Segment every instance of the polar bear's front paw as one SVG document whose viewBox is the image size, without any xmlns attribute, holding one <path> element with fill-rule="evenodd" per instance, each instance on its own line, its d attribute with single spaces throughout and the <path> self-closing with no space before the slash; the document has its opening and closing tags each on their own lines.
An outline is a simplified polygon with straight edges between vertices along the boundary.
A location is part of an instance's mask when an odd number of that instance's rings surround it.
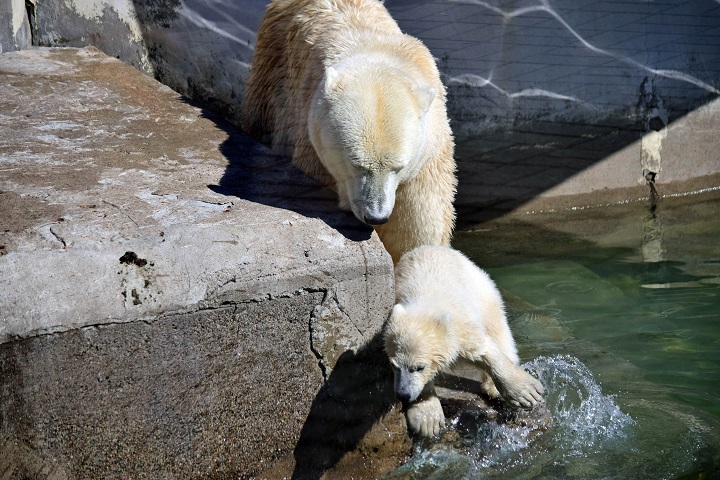
<svg viewBox="0 0 720 480">
<path fill-rule="evenodd" d="M 408 406 L 406 414 L 409 429 L 414 433 L 427 437 L 439 434 L 440 430 L 445 425 L 445 418 L 439 398 L 434 395 L 426 399 L 420 400 Z"/>
<path fill-rule="evenodd" d="M 492 379 L 489 375 L 486 375 L 482 382 L 482 391 L 492 399 L 496 399 L 501 396 L 501 395 Z"/>
<path fill-rule="evenodd" d="M 543 403 L 543 398 L 544 388 L 540 381 L 536 379 L 531 375 L 523 370 L 519 369 L 517 373 L 511 381 L 505 387 L 501 393 L 504 399 L 512 405 L 516 407 L 532 407 L 539 403 Z"/>
</svg>

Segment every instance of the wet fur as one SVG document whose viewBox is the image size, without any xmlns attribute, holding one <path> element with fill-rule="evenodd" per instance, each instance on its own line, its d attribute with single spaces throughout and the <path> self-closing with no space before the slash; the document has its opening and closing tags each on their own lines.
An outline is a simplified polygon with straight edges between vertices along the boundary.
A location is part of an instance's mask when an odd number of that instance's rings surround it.
<svg viewBox="0 0 720 480">
<path fill-rule="evenodd" d="M 254 58 L 243 101 L 242 126 L 250 134 L 268 144 L 279 153 L 292 156 L 293 163 L 308 175 L 337 190 L 341 198 L 341 207 L 353 209 L 356 214 L 365 207 L 387 214 L 387 205 L 394 202 L 388 222 L 374 227 L 396 263 L 403 253 L 419 245 L 449 244 L 456 216 L 452 206 L 456 185 L 453 141 L 445 108 L 445 92 L 432 56 L 420 41 L 402 33 L 383 5 L 375 0 L 276 0 L 270 4 L 259 28 Z M 355 194 L 367 196 L 371 205 L 355 205 L 348 199 L 346 181 L 339 182 L 328 169 L 337 163 L 331 152 L 318 152 L 314 144 L 346 128 L 350 131 L 358 125 L 370 126 L 363 132 L 350 132 L 347 137 L 354 140 L 340 147 L 357 150 L 346 152 L 362 163 L 361 167 L 371 173 L 366 180 L 369 186 Z M 312 108 L 325 107 L 331 96 L 354 92 L 359 84 L 376 91 L 361 92 L 361 98 L 373 98 L 369 104 L 352 104 L 337 120 L 340 125 L 324 125 L 321 119 L 331 118 L 323 112 L 313 118 Z M 382 163 L 395 154 L 407 162 L 392 179 L 386 174 L 393 166 Z M 412 112 L 420 112 L 423 116 L 418 124 Z M 408 127 L 404 126 L 401 113 L 406 116 Z M 344 80 L 358 78 L 354 83 Z"/>
<path fill-rule="evenodd" d="M 486 373 L 483 390 L 492 397 L 500 397 L 510 405 L 530 407 L 542 400 L 543 387 L 538 381 L 518 366 L 519 360 L 514 340 L 507 323 L 501 295 L 488 275 L 460 253 L 448 247 L 424 246 L 413 250 L 403 256 L 396 267 L 396 304 L 388 320 L 385 335 L 386 342 L 385 349 L 395 372 L 397 396 L 408 404 L 408 423 L 413 430 L 424 435 L 436 434 L 444 420 L 432 383 L 437 374 L 447 370 L 457 362 L 466 362 L 474 365 Z"/>
</svg>

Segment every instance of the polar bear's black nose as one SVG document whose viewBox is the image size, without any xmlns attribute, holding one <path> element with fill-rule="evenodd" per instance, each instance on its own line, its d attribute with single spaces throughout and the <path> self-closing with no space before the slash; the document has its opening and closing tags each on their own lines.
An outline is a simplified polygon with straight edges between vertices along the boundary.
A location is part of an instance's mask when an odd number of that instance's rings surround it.
<svg viewBox="0 0 720 480">
<path fill-rule="evenodd" d="M 398 400 L 402 401 L 404 403 L 409 403 L 411 399 L 411 395 L 407 392 L 396 392 L 396 396 Z"/>
<path fill-rule="evenodd" d="M 366 224 L 371 225 L 381 225 L 387 223 L 389 216 L 382 216 L 366 213 L 364 216 L 363 220 Z"/>
</svg>

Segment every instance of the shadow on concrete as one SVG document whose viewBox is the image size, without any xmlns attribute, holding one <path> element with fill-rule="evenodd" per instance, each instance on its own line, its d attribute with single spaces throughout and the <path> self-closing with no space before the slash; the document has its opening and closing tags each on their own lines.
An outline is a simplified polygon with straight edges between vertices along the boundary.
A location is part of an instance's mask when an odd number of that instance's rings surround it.
<svg viewBox="0 0 720 480">
<path fill-rule="evenodd" d="M 663 128 L 717 96 L 717 67 L 712 62 L 720 47 L 679 52 L 666 46 L 682 37 L 688 46 L 707 42 L 720 8 L 707 6 L 698 0 L 677 6 L 678 12 L 694 20 L 693 27 L 678 28 L 672 15 L 664 15 L 652 5 L 639 6 L 648 31 L 627 38 L 627 48 L 614 45 L 626 22 L 635 23 L 624 8 L 607 7 L 616 31 L 600 36 L 590 27 L 598 20 L 597 8 L 588 0 L 570 8 L 563 2 L 539 3 L 527 11 L 506 6 L 495 7 L 483 2 L 456 2 L 420 0 L 397 0 L 386 5 L 402 30 L 421 39 L 433 53 L 448 91 L 448 109 L 456 137 L 459 186 L 456 202 L 459 229 L 498 218 L 638 140 L 645 133 Z M 253 57 L 256 32 L 268 2 L 188 1 L 133 0 L 152 72 L 157 79 L 229 119 L 238 119 L 244 87 Z M 272 199 L 261 189 L 269 185 L 277 191 L 313 197 L 312 186 L 283 159 L 253 145 L 246 139 L 230 138 L 222 149 L 232 164 L 219 184 L 222 192 L 288 209 L 288 200 Z M 113 45 L 100 34 L 98 45 L 106 51 Z M 323 202 L 333 197 L 327 191 L 312 201 Z M 549 31 L 558 38 L 546 46 Z M 286 175 L 281 185 L 275 175 Z"/>
<path fill-rule="evenodd" d="M 459 183 L 455 204 L 458 216 L 457 229 L 462 230 L 474 225 L 502 216 L 593 165 L 602 161 L 614 153 L 639 140 L 648 131 L 640 125 L 635 125 L 629 120 L 623 124 L 586 124 L 554 122 L 539 122 L 457 139 L 455 157 L 457 162 Z M 641 176 L 640 158 L 637 158 L 638 177 Z M 603 187 L 588 185 L 593 188 Z"/>
<path fill-rule="evenodd" d="M 373 426 L 388 413 L 395 403 L 391 367 L 383 350 L 382 331 L 367 344 L 356 352 L 346 351 L 338 359 L 334 368 L 315 398 L 301 431 L 299 439 L 294 451 L 295 467 L 292 478 L 296 480 L 320 479 L 324 473 L 337 465 L 344 455 L 357 449 L 360 443 Z"/>
<path fill-rule="evenodd" d="M 369 431 L 391 408 L 395 402 L 392 384 L 392 373 L 382 346 L 382 332 L 378 332 L 370 342 L 356 352 L 348 350 L 341 355 L 315 398 L 301 431 L 293 455 L 296 462 L 292 479 L 319 479 L 328 470 L 333 468 L 347 453 L 355 450 Z M 227 139 L 219 148 L 229 163 L 217 185 L 207 185 L 213 192 L 296 212 L 305 217 L 320 219 L 349 239 L 355 241 L 369 240 L 373 230 L 356 219 L 352 213 L 339 210 L 335 193 L 323 187 L 294 167 L 287 157 L 276 155 L 226 120 L 204 110 L 203 115 L 227 133 Z"/>
<path fill-rule="evenodd" d="M 350 240 L 357 241 L 369 240 L 373 232 L 372 228 L 362 223 L 351 213 L 340 210 L 337 205 L 337 195 L 305 175 L 293 165 L 287 157 L 277 155 L 226 120 L 203 108 L 203 116 L 212 121 L 222 130 L 227 133 L 227 138 L 220 147 L 220 151 L 228 159 L 228 166 L 216 185 L 207 185 L 210 189 L 219 194 L 239 198 L 269 206 L 292 211 L 309 218 L 318 218 Z M 185 102 L 194 103 L 191 99 L 184 98 Z"/>
<path fill-rule="evenodd" d="M 659 8 L 651 1 L 629 8 L 621 2 L 606 5 L 600 10 L 592 0 L 575 1 L 529 2 L 521 7 L 476 1 L 396 0 L 386 5 L 402 30 L 421 39 L 433 53 L 448 91 L 448 107 L 458 141 L 457 155 L 460 181 L 457 202 L 459 228 L 498 217 L 639 139 L 642 133 L 667 125 L 718 96 L 720 43 L 715 42 L 720 5 L 699 0 L 676 2 Z M 93 45 L 155 76 L 160 81 L 228 118 L 237 118 L 253 54 L 257 28 L 267 5 L 267 1 L 193 0 L 132 0 L 132 17 L 137 19 L 139 33 L 128 31 L 124 12 L 108 6 L 101 17 L 80 15 L 73 2 L 51 2 L 38 7 L 38 44 L 52 46 Z M 244 180 L 235 160 L 220 186 L 228 191 L 236 189 L 235 179 Z M 245 171 L 267 169 L 268 159 L 261 161 L 247 155 Z M 238 142 L 227 144 L 228 157 L 236 160 Z"/>
</svg>

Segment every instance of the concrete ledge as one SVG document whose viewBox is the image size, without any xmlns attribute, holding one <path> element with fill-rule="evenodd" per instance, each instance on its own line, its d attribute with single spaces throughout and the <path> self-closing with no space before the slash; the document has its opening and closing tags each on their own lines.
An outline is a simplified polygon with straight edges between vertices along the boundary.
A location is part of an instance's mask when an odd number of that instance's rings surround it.
<svg viewBox="0 0 720 480">
<path fill-rule="evenodd" d="M 456 203 L 460 228 L 467 228 L 503 215 L 590 207 L 667 196 L 685 195 L 720 188 L 720 164 L 714 151 L 717 147 L 717 126 L 720 121 L 720 100 L 715 99 L 658 130 L 647 131 L 614 125 L 536 124 L 531 128 L 500 132 L 493 136 L 482 136 L 460 145 L 457 150 L 460 183 Z"/>
<path fill-rule="evenodd" d="M 321 189 L 280 158 L 208 112 L 191 105 L 173 91 L 93 48 L 81 49 L 34 49 L 0 55 L 0 406 L 0 458 L 9 458 L 1 471 L 25 475 L 41 471 L 56 478 L 225 478 L 256 475 L 281 457 L 289 473 L 331 468 L 359 446 L 378 420 L 403 419 L 394 409 L 387 365 L 380 350 L 379 332 L 393 301 L 392 263 L 375 234 L 348 214 L 336 210 L 334 194 Z M 406 449 L 403 422 L 388 442 Z M 312 440 L 318 429 L 331 435 L 321 449 Z M 315 456 L 324 460 L 310 464 L 305 459 Z"/>
</svg>

